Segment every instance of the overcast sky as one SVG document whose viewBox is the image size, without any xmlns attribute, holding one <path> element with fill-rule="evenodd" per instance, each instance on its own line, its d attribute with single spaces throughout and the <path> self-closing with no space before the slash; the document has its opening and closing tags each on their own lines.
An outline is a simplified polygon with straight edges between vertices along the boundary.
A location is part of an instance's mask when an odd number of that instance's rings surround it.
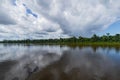
<svg viewBox="0 0 120 80">
<path fill-rule="evenodd" d="M 119 21 L 120 17 L 120 0 L 0 0 L 0 40 L 9 39 L 38 39 L 57 38 L 61 37 L 78 36 L 86 36 L 88 37 L 95 33 L 98 34 L 102 34 L 107 32 L 114 33 L 120 29 L 119 25 L 120 25 Z"/>
</svg>

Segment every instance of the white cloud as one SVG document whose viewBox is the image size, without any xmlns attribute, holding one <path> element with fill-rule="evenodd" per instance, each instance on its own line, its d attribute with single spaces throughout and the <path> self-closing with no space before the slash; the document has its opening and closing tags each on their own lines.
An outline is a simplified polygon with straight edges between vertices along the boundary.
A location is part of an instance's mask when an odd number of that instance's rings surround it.
<svg viewBox="0 0 120 80">
<path fill-rule="evenodd" d="M 3 4 L 7 2 L 3 0 L 1 0 L 0 7 L 0 24 L 7 25 L 11 24 L 12 25 L 16 24 L 14 20 L 13 18 L 12 20 L 12 18 L 6 10 L 8 10 L 3 7 L 7 5 L 5 5 Z"/>
<path fill-rule="evenodd" d="M 69 35 L 76 36 L 82 35 L 83 36 L 89 36 L 94 33 L 105 29 L 111 24 L 119 20 L 120 16 L 119 17 L 120 11 L 120 4 L 119 6 L 120 1 L 118 0 L 73 0 L 28 0 L 17 0 L 15 1 L 13 6 L 13 2 L 11 2 L 16 0 L 1 0 L 0 7 L 0 18 L 2 15 L 2 18 L 0 20 L 0 35 L 3 37 L 9 34 L 10 36 L 10 34 L 16 38 L 17 37 L 18 39 L 29 38 L 57 38 L 61 36 L 65 36 Z M 25 10 L 29 9 L 32 13 L 29 13 Z M 35 15 L 37 15 L 37 19 L 35 16 Z M 8 36 L 7 39 L 9 38 L 10 39 Z"/>
</svg>

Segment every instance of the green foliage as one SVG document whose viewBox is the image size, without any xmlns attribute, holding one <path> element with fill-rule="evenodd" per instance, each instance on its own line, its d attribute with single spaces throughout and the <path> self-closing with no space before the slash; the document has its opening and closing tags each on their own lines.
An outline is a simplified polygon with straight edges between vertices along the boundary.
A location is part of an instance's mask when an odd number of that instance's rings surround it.
<svg viewBox="0 0 120 80">
<path fill-rule="evenodd" d="M 108 34 L 101 36 L 97 36 L 95 33 L 91 38 L 83 37 L 81 36 L 77 38 L 75 37 L 67 38 L 53 39 L 46 39 L 32 40 L 28 39 L 24 40 L 5 40 L 0 42 L 1 43 L 28 43 L 29 45 L 29 43 L 44 44 L 72 44 L 70 45 L 79 44 L 84 44 L 82 45 L 87 44 L 88 45 L 95 44 L 99 44 L 97 43 L 102 44 L 116 44 L 116 46 L 119 42 L 120 44 L 120 34 L 112 35 L 109 34 L 111 33 L 106 33 Z"/>
<path fill-rule="evenodd" d="M 94 42 L 95 42 L 99 41 L 99 35 L 98 37 L 95 33 L 90 40 Z"/>
</svg>

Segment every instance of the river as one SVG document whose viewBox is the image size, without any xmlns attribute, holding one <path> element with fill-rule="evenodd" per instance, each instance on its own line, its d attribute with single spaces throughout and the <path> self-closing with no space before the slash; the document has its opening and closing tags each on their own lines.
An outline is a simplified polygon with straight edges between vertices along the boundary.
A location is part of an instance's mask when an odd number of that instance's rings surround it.
<svg viewBox="0 0 120 80">
<path fill-rule="evenodd" d="M 71 47 L 73 46 L 47 45 L 36 45 L 30 44 L 32 45 L 16 44 L 0 44 L 0 80 L 120 80 L 120 47 L 105 47 L 81 46 L 77 46 Z"/>
</svg>

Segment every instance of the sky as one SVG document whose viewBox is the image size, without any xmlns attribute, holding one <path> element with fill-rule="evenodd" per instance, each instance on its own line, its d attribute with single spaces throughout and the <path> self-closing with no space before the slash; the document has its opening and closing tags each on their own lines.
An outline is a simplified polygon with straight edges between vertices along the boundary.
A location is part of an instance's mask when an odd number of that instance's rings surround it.
<svg viewBox="0 0 120 80">
<path fill-rule="evenodd" d="M 101 36 L 107 34 L 105 33 L 110 33 L 110 35 L 120 34 L 120 21 L 116 21 L 116 22 L 112 24 L 105 30 L 97 34 Z"/>
<path fill-rule="evenodd" d="M 76 36 L 76 37 L 80 36 L 89 37 L 93 35 L 94 33 L 99 35 L 103 35 L 107 33 L 114 34 L 119 33 L 120 27 L 120 4 L 119 6 L 120 0 L 0 0 L 0 40 L 12 40 L 21 39 L 41 39 L 58 38 L 62 37 L 64 38 L 72 36 Z"/>
</svg>

